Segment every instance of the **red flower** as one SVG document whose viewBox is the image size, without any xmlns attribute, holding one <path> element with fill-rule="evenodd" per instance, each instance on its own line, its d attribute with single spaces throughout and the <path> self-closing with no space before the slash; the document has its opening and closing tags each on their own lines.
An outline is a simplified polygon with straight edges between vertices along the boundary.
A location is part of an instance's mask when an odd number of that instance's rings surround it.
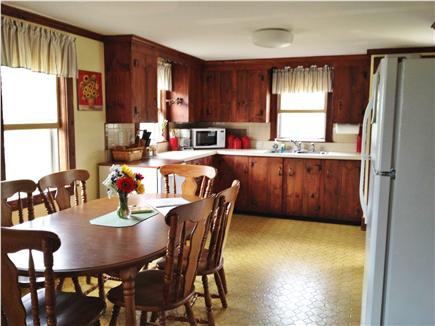
<svg viewBox="0 0 435 326">
<path fill-rule="evenodd" d="M 136 174 L 136 179 L 138 180 L 142 180 L 145 178 L 141 175 L 143 174 L 137 173 Z"/>
<path fill-rule="evenodd" d="M 121 177 L 116 181 L 116 185 L 118 189 L 120 192 L 129 193 L 135 190 L 136 184 L 136 183 L 132 178 L 128 177 Z"/>
</svg>

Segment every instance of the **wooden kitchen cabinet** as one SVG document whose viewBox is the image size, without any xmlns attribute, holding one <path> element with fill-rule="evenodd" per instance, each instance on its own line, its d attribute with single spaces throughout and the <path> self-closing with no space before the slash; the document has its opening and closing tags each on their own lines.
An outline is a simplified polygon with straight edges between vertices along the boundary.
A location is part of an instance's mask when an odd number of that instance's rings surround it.
<svg viewBox="0 0 435 326">
<path fill-rule="evenodd" d="M 284 166 L 283 189 L 283 213 L 287 215 L 294 216 L 303 216 L 303 202 L 304 180 L 305 168 L 303 159 L 284 159 Z"/>
<path fill-rule="evenodd" d="M 237 75 L 241 77 L 237 79 L 238 109 L 233 116 L 233 121 L 238 122 L 268 122 L 269 100 L 269 80 L 267 70 L 243 70 L 237 72 Z"/>
<path fill-rule="evenodd" d="M 304 216 L 309 217 L 319 217 L 321 214 L 321 203 L 320 196 L 322 173 L 321 175 L 322 167 L 322 161 L 320 160 L 304 159 L 304 168 L 303 181 L 304 185 L 303 190 L 303 207 L 302 211 Z"/>
<path fill-rule="evenodd" d="M 265 157 L 256 157 L 225 155 L 217 155 L 212 163 L 206 164 L 215 166 L 218 170 L 214 191 L 218 192 L 230 186 L 234 179 L 240 180 L 241 186 L 236 206 L 237 211 L 253 213 L 268 214 L 310 218 L 348 222 L 356 224 L 360 223 L 362 213 L 359 202 L 359 175 L 360 161 L 343 160 L 283 158 Z"/>
<path fill-rule="evenodd" d="M 167 117 L 168 121 L 178 123 L 185 123 L 200 121 L 200 114 L 202 105 L 201 100 L 201 91 L 202 83 L 201 70 L 199 66 L 190 64 L 191 65 L 186 64 L 172 63 L 172 87 L 171 98 L 175 103 L 167 106 Z M 179 103 L 175 102 L 177 98 L 181 98 L 183 102 Z"/>
<path fill-rule="evenodd" d="M 323 183 L 321 191 L 321 206 L 322 210 L 321 215 L 326 218 L 351 222 L 360 222 L 362 216 L 362 212 L 359 201 L 359 183 L 360 161 L 338 160 L 324 160 L 323 165 L 322 177 Z"/>
<path fill-rule="evenodd" d="M 369 92 L 369 74 L 370 64 L 368 60 L 364 59 L 358 64 L 337 66 L 334 70 L 332 101 L 332 118 L 334 123 L 345 123 L 358 124 L 362 122 L 365 109 L 367 105 Z"/>
<path fill-rule="evenodd" d="M 106 103 L 106 123 L 128 123 L 151 122 L 157 122 L 157 55 L 149 51 L 141 44 L 139 40 L 133 36 L 116 36 L 112 37 L 105 37 L 105 61 Z"/>
<path fill-rule="evenodd" d="M 231 186 L 232 182 L 236 179 L 240 181 L 240 189 L 237 200 L 236 205 L 236 209 L 242 211 L 248 211 L 249 205 L 249 157 L 245 156 L 219 155 L 218 158 L 218 165 L 216 166 L 218 170 L 217 181 L 215 189 L 216 193 L 217 192 L 221 191 Z"/>
<path fill-rule="evenodd" d="M 204 97 L 203 111 L 201 117 L 203 121 L 216 122 L 268 122 L 269 114 L 269 99 L 270 95 L 269 88 L 269 76 L 267 70 L 207 70 L 204 75 L 204 87 L 203 91 Z"/>
<path fill-rule="evenodd" d="M 282 210 L 283 159 L 281 158 L 255 157 L 249 157 L 249 189 L 248 193 L 249 201 L 248 210 L 263 213 L 275 213 L 280 214 Z"/>
<path fill-rule="evenodd" d="M 230 70 L 224 70 L 222 71 L 208 71 L 204 74 L 203 95 L 203 108 L 201 118 L 202 121 L 215 122 L 226 122 L 230 121 L 231 113 L 233 109 L 233 105 L 234 101 L 233 96 L 233 72 Z"/>
</svg>

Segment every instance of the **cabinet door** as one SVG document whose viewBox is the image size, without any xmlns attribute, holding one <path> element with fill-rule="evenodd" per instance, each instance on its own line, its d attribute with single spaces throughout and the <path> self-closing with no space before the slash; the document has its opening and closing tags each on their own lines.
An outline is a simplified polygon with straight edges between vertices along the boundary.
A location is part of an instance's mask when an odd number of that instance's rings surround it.
<svg viewBox="0 0 435 326">
<path fill-rule="evenodd" d="M 219 108 L 220 86 L 220 77 L 218 71 L 207 71 L 204 77 L 204 96 L 203 100 L 204 102 L 202 114 L 201 116 L 203 121 L 217 121 L 219 114 L 218 110 Z"/>
<path fill-rule="evenodd" d="M 132 81 L 131 85 L 132 89 L 132 94 L 131 92 L 132 100 L 133 122 L 136 123 L 143 122 L 147 121 L 147 110 L 146 95 L 148 90 L 147 87 L 147 67 L 146 58 L 145 54 L 140 51 L 134 50 L 132 52 L 131 72 L 132 70 Z"/>
<path fill-rule="evenodd" d="M 269 84 L 267 71 L 260 70 L 248 71 L 247 83 L 246 87 L 247 91 L 247 104 L 249 112 L 249 122 L 267 122 L 268 100 L 268 90 Z"/>
<path fill-rule="evenodd" d="M 283 210 L 285 214 L 295 216 L 301 216 L 303 213 L 303 201 L 304 169 L 304 160 L 300 159 L 284 159 L 284 168 L 283 191 Z"/>
<path fill-rule="evenodd" d="M 341 168 L 341 161 L 335 160 L 324 160 L 322 163 L 323 166 L 322 171 L 322 181 L 323 181 L 321 197 L 322 217 L 329 218 L 338 218 L 339 214 L 338 210 L 338 206 L 340 195 L 342 191 L 341 186 L 341 177 L 342 173 Z"/>
<path fill-rule="evenodd" d="M 359 193 L 360 161 L 340 161 L 341 169 L 341 178 L 340 189 L 341 187 L 340 195 L 338 203 L 338 218 L 349 221 L 359 222 L 362 216 L 362 212 L 359 200 Z"/>
<path fill-rule="evenodd" d="M 145 122 L 158 122 L 158 115 L 157 98 L 158 94 L 157 89 L 157 56 L 151 54 L 147 55 L 146 62 L 147 62 L 146 73 L 146 86 L 147 90 L 145 94 L 144 93 L 145 99 L 145 108 L 146 106 L 145 114 L 146 118 Z"/>
<path fill-rule="evenodd" d="M 338 123 L 350 123 L 357 124 L 362 122 L 364 111 L 368 101 L 369 83 L 369 65 L 364 62 L 358 65 L 336 67 L 334 70 L 334 82 L 332 100 L 333 122 Z"/>
<path fill-rule="evenodd" d="M 230 122 L 232 117 L 234 99 L 233 92 L 233 71 L 221 71 L 219 74 L 219 85 L 220 89 L 219 96 L 220 101 L 219 102 L 219 113 L 217 117 L 219 122 Z"/>
<path fill-rule="evenodd" d="M 303 215 L 309 217 L 317 217 L 321 215 L 320 195 L 321 173 L 322 168 L 320 160 L 314 160 L 308 159 L 304 161 L 304 173 L 303 180 L 304 184 L 303 191 Z"/>
<path fill-rule="evenodd" d="M 249 181 L 249 157 L 244 156 L 220 155 L 219 154 L 218 173 L 217 177 L 218 181 L 218 185 L 216 191 L 221 191 L 231 186 L 232 181 L 236 179 L 240 181 L 240 189 L 237 200 L 236 205 L 236 209 L 239 210 L 244 211 L 248 210 Z"/>
<path fill-rule="evenodd" d="M 231 120 L 234 122 L 249 122 L 248 101 L 248 95 L 249 91 L 248 80 L 248 71 L 242 70 L 236 72 L 236 109 L 232 113 Z"/>
<path fill-rule="evenodd" d="M 261 213 L 282 213 L 282 189 L 283 159 L 279 158 L 255 157 L 251 157 L 249 160 L 250 164 L 249 169 L 249 210 Z"/>
</svg>

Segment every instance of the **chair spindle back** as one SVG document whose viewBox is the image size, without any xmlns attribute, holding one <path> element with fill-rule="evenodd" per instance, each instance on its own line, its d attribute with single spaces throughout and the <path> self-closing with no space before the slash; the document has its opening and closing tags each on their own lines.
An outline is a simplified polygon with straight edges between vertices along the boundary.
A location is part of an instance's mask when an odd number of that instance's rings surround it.
<svg viewBox="0 0 435 326">
<path fill-rule="evenodd" d="M 44 265 L 45 289 L 45 309 L 47 325 L 56 325 L 55 304 L 55 284 L 53 270 L 53 253 L 59 248 L 61 244 L 60 240 L 56 234 L 48 231 L 18 230 L 2 227 L 1 232 L 1 284 L 2 312 L 9 325 L 26 325 L 26 312 L 21 300 L 21 293 L 18 284 L 18 271 L 16 267 L 7 255 L 22 250 L 28 250 L 29 256 L 28 264 L 29 270 L 30 289 L 32 308 L 32 320 L 34 325 L 40 325 L 39 306 L 36 283 L 35 268 L 32 250 L 41 251 L 43 255 Z"/>
<path fill-rule="evenodd" d="M 24 216 L 24 211 L 27 207 L 27 220 L 33 220 L 34 217 L 33 193 L 36 189 L 36 184 L 32 180 L 24 179 L 19 180 L 5 181 L 0 182 L 1 190 L 1 226 L 11 227 L 14 224 L 12 219 L 13 211 L 16 210 L 18 211 L 19 223 L 23 223 L 25 221 Z M 11 197 L 17 193 L 18 197 L 16 201 L 12 201 L 16 204 L 13 207 L 7 200 Z M 26 194 L 26 197 L 21 197 L 22 192 Z"/>
<path fill-rule="evenodd" d="M 170 227 L 169 231 L 165 270 L 165 287 L 164 296 L 166 303 L 174 302 L 192 292 L 197 270 L 199 259 L 204 246 L 209 226 L 210 217 L 213 208 L 214 196 L 188 204 L 177 207 L 171 210 L 166 216 L 166 222 Z"/>
<path fill-rule="evenodd" d="M 80 205 L 78 204 L 87 202 L 86 182 L 89 178 L 89 173 L 87 170 L 75 169 L 55 173 L 45 176 L 38 181 L 38 188 L 42 196 L 43 196 L 44 204 L 49 214 L 66 209 L 71 207 L 71 193 L 73 193 L 75 205 Z"/>
<path fill-rule="evenodd" d="M 215 268 L 221 263 L 222 255 L 230 225 L 236 201 L 240 187 L 240 180 L 234 180 L 230 188 L 225 189 L 218 194 L 216 196 L 210 228 L 210 241 L 208 246 L 207 269 L 211 269 Z"/>
<path fill-rule="evenodd" d="M 175 175 L 177 175 L 185 178 L 185 179 L 182 185 L 182 195 L 197 196 L 201 198 L 205 198 L 210 196 L 212 192 L 214 178 L 216 177 L 217 171 L 216 169 L 210 166 L 185 164 L 172 164 L 163 166 L 159 169 L 164 179 L 164 193 L 170 193 L 169 176 L 173 174 L 173 186 L 174 194 L 176 194 L 176 180 Z M 201 179 L 198 184 L 197 179 Z"/>
</svg>

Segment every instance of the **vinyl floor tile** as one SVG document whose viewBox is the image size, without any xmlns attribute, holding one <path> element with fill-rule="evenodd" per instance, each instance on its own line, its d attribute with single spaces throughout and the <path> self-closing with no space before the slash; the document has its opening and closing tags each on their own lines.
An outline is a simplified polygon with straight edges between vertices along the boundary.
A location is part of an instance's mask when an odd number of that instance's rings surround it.
<svg viewBox="0 0 435 326">
<path fill-rule="evenodd" d="M 359 325 L 364 255 L 364 234 L 359 227 L 244 215 L 234 215 L 225 250 L 225 268 L 229 292 L 227 298 L 229 307 L 223 310 L 218 299 L 213 299 L 213 308 L 216 324 L 222 326 L 233 326 L 338 325 Z M 203 298 L 198 298 L 194 307 L 196 317 L 206 318 Z M 108 308 L 101 321 L 101 325 L 109 325 L 112 307 L 108 302 Z M 213 278 L 209 278 L 212 293 L 217 293 Z M 124 325 L 124 317 L 122 308 L 117 325 Z M 110 281 L 105 284 L 107 290 L 119 283 Z M 188 325 L 168 320 L 167 325 Z M 197 290 L 202 291 L 202 286 L 199 278 L 196 284 Z M 169 314 L 184 314 L 182 309 Z M 81 279 L 84 289 L 90 286 L 85 284 Z M 97 290 L 90 294 L 97 295 Z M 96 284 L 96 279 L 91 280 Z"/>
</svg>

